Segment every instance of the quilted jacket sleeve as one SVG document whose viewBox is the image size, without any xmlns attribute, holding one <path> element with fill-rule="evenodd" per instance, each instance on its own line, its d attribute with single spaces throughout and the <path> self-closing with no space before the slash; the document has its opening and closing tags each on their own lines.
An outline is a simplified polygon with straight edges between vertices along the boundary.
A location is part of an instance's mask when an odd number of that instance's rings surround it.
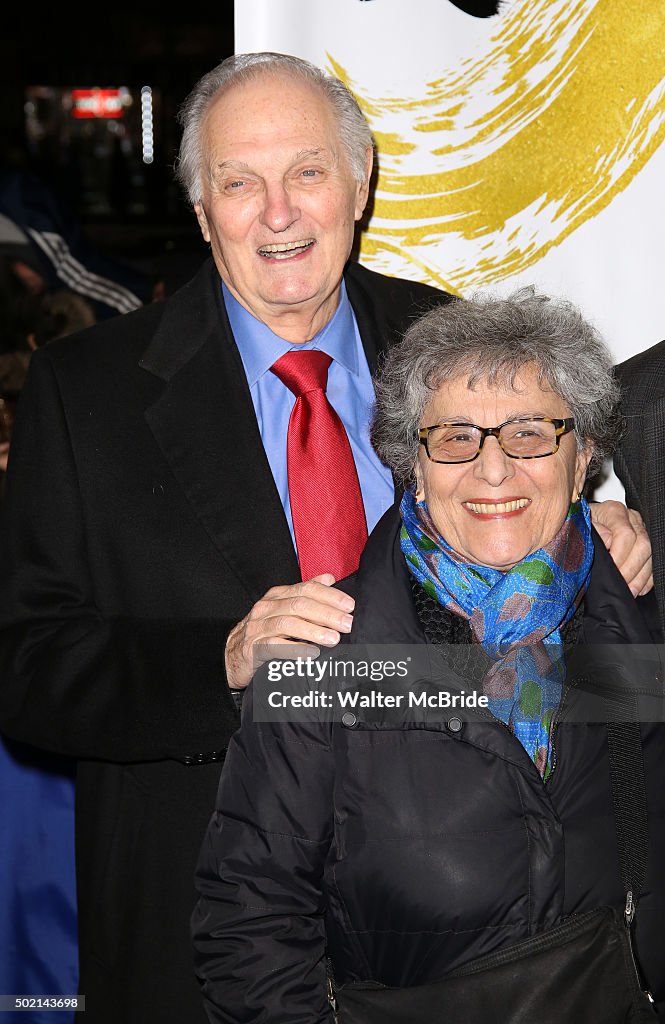
<svg viewBox="0 0 665 1024">
<path fill-rule="evenodd" d="M 210 1021 L 228 1024 L 324 1024 L 333 1020 L 326 993 L 324 865 L 331 840 L 333 815 L 333 777 L 329 730 L 320 724 L 258 723 L 253 720 L 252 686 L 248 689 L 244 703 L 241 728 L 232 739 L 220 782 L 217 804 L 203 843 L 196 874 L 198 900 L 192 918 L 196 969 Z"/>
</svg>

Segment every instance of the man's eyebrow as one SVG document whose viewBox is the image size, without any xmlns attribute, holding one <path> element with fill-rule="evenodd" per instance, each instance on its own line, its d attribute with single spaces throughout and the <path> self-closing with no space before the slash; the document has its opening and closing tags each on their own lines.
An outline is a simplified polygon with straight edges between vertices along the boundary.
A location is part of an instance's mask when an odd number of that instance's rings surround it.
<svg viewBox="0 0 665 1024">
<path fill-rule="evenodd" d="M 231 160 L 225 160 L 217 163 L 215 166 L 217 170 L 229 170 L 242 171 L 246 173 L 253 173 L 247 163 L 241 161 Z"/>
<path fill-rule="evenodd" d="M 218 171 L 224 171 L 228 170 L 252 174 L 256 173 L 249 164 L 240 160 L 228 159 L 217 162 L 214 168 Z M 309 159 L 330 156 L 330 151 L 324 147 L 316 147 L 297 151 L 293 156 L 291 162 L 292 166 L 304 160 Z"/>
<path fill-rule="evenodd" d="M 304 149 L 296 153 L 293 160 L 294 163 L 298 162 L 304 159 L 315 157 L 319 157 L 323 155 L 328 155 L 328 150 L 323 147 L 318 147 L 316 148 Z"/>
</svg>

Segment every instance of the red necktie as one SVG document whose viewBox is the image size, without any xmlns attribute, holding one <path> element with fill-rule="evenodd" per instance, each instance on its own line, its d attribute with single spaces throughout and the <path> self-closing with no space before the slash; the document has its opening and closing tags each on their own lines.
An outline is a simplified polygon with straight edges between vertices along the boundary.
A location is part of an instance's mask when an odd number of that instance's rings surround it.
<svg viewBox="0 0 665 1024">
<path fill-rule="evenodd" d="M 331 357 L 319 350 L 293 350 L 282 357 L 270 368 L 296 397 L 289 421 L 287 439 L 287 465 L 290 502 L 302 580 L 328 571 L 339 579 L 355 571 L 367 537 L 365 512 L 355 463 L 344 425 L 325 395 Z"/>
</svg>

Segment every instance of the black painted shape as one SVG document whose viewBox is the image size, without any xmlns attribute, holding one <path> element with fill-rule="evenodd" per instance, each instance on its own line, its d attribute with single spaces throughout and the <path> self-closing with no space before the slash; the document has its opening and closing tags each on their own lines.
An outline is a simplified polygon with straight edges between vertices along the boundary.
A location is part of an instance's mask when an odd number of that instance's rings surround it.
<svg viewBox="0 0 665 1024">
<path fill-rule="evenodd" d="M 465 13 L 473 17 L 480 18 L 485 18 L 494 16 L 498 14 L 502 5 L 502 0 L 447 0 Z"/>
</svg>

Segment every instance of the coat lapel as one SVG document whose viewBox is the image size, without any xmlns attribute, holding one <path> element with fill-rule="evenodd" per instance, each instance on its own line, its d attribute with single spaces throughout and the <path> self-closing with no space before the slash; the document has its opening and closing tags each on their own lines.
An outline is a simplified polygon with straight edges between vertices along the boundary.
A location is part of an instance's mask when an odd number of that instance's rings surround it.
<svg viewBox="0 0 665 1024">
<path fill-rule="evenodd" d="M 663 447 L 665 436 L 665 398 L 660 398 L 647 407 L 641 419 L 642 425 L 641 457 L 639 461 L 641 476 L 637 483 L 646 525 L 652 543 L 654 567 L 654 586 L 661 614 L 661 621 L 665 634 L 665 515 L 663 511 L 665 496 L 665 453 Z"/>
<path fill-rule="evenodd" d="M 198 519 L 254 602 L 272 585 L 296 582 L 299 578 L 298 564 L 285 517 L 262 443 L 247 382 L 222 300 L 217 272 L 210 260 L 191 282 L 168 300 L 162 322 L 139 365 L 164 380 L 164 390 L 145 413 L 146 421 Z"/>
<path fill-rule="evenodd" d="M 379 358 L 388 347 L 391 341 L 396 340 L 394 327 L 388 323 L 385 309 L 380 308 L 370 290 L 366 288 L 353 272 L 353 267 L 349 266 L 345 275 L 345 282 L 350 303 L 353 309 L 370 371 L 373 376 L 377 369 Z"/>
<path fill-rule="evenodd" d="M 377 301 L 371 290 L 365 287 L 355 274 L 353 265 L 349 265 L 344 278 L 350 303 L 353 309 L 370 373 L 374 376 L 378 368 L 380 360 L 391 344 L 399 340 L 401 332 L 396 324 L 390 321 L 385 308 Z M 401 488 L 393 473 L 393 482 L 396 498 L 401 498 Z"/>
</svg>

